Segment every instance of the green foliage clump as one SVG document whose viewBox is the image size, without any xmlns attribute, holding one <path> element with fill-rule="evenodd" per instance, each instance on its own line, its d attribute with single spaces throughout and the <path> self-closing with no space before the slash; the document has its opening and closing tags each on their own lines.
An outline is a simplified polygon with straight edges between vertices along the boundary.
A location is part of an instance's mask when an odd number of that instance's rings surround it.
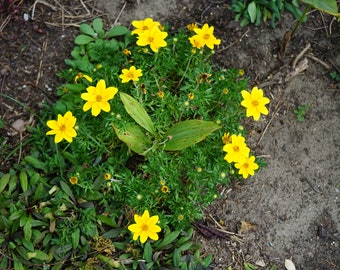
<svg viewBox="0 0 340 270">
<path fill-rule="evenodd" d="M 287 11 L 294 15 L 295 19 L 299 19 L 303 14 L 299 8 L 299 1 L 297 0 L 288 1 L 282 0 L 232 0 L 231 10 L 236 13 L 235 18 L 236 21 L 240 21 L 241 26 L 249 25 L 247 24 L 251 23 L 256 25 L 256 26 L 260 25 L 262 21 L 265 22 L 270 20 L 270 24 L 274 29 L 276 21 L 280 21 L 282 13 L 285 11 Z"/>
<path fill-rule="evenodd" d="M 192 231 L 190 223 L 202 217 L 201 207 L 210 203 L 219 196 L 219 185 L 228 185 L 232 178 L 237 178 L 234 165 L 226 162 L 223 146 L 230 142 L 231 134 L 244 135 L 245 131 L 239 122 L 246 114 L 240 105 L 242 98 L 241 91 L 247 88 L 248 79 L 243 76 L 244 70 L 216 68 L 209 60 L 215 51 L 201 46 L 206 41 L 199 37 L 188 39 L 195 34 L 185 29 L 170 34 L 169 26 L 158 26 L 168 32 L 165 45 L 155 54 L 155 48 L 135 45 L 139 39 L 123 26 L 115 26 L 106 32 L 101 19 L 95 19 L 92 24 L 82 24 L 70 56 L 66 61 L 69 68 L 60 72 L 60 76 L 66 82 L 57 89 L 58 101 L 53 104 L 47 104 L 40 114 L 39 122 L 32 130 L 30 155 L 26 156 L 21 164 L 14 166 L 9 173 L 0 175 L 0 200 L 2 207 L 0 211 L 0 248 L 3 258 L 0 268 L 13 267 L 20 270 L 28 266 L 32 269 L 59 269 L 90 269 L 95 265 L 102 269 L 149 269 L 160 266 L 173 266 L 177 269 L 208 269 L 212 259 L 211 255 L 205 258 L 200 256 L 198 246 L 191 242 Z M 128 228 L 138 214 L 146 210 L 159 217 L 158 225 L 162 228 L 157 241 L 149 239 L 146 243 L 134 242 Z M 126 82 L 122 82 L 122 73 L 133 66 L 142 71 L 139 78 Z M 90 99 L 101 104 L 99 113 L 86 109 L 84 97 Z M 103 81 L 107 88 L 115 91 L 114 97 L 100 103 L 104 96 Z M 211 42 L 217 45 L 220 41 L 213 37 Z M 212 36 L 212 32 L 205 32 L 203 36 Z M 102 92 L 90 94 L 94 89 Z M 204 31 L 212 31 L 207 25 Z"/>
</svg>

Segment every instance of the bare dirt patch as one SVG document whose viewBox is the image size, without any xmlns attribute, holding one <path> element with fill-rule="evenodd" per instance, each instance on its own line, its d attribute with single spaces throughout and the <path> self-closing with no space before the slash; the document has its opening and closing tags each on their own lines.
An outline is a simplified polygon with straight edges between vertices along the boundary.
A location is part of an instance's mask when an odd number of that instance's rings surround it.
<svg viewBox="0 0 340 270">
<path fill-rule="evenodd" d="M 238 238 L 205 238 L 197 232 L 194 238 L 202 244 L 202 252 L 215 254 L 215 269 L 225 269 L 229 266 L 241 270 L 244 262 L 257 263 L 259 269 L 268 269 L 274 264 L 280 269 L 284 269 L 284 259 L 291 259 L 298 269 L 340 269 L 340 205 L 339 201 L 340 173 L 338 157 L 340 144 L 339 99 L 339 85 L 330 79 L 330 71 L 340 67 L 340 25 L 330 17 L 315 11 L 309 14 L 308 22 L 302 25 L 296 36 L 287 49 L 285 57 L 281 61 L 278 56 L 280 41 L 287 30 L 293 27 L 295 22 L 291 14 L 285 14 L 274 30 L 267 25 L 240 28 L 232 19 L 232 15 L 228 8 L 231 1 L 188 0 L 180 1 L 145 0 L 137 1 L 100 1 L 58 1 L 48 1 L 56 9 L 44 4 L 36 4 L 35 15 L 32 21 L 32 6 L 35 1 L 26 1 L 17 13 L 11 13 L 9 20 L 6 13 L 0 14 L 0 59 L 0 87 L 2 96 L 0 100 L 0 114 L 6 125 L 1 130 L 1 148 L 8 147 L 14 150 L 20 145 L 19 136 L 13 135 L 11 125 L 18 119 L 28 120 L 33 112 L 38 112 L 40 103 L 44 100 L 53 100 L 56 88 L 61 83 L 55 73 L 66 67 L 63 61 L 70 53 L 77 30 L 74 26 L 97 16 L 104 18 L 109 26 L 115 23 L 127 25 L 134 19 L 142 19 L 149 16 L 164 23 L 169 22 L 174 28 L 183 27 L 192 22 L 214 24 L 217 37 L 222 38 L 222 45 L 216 50 L 215 63 L 224 68 L 242 68 L 250 78 L 249 86 L 262 86 L 267 96 L 271 98 L 270 114 L 257 123 L 245 122 L 250 147 L 268 163 L 266 167 L 245 182 L 236 182 L 228 189 L 223 189 L 223 196 L 205 210 L 206 215 L 205 224 L 243 235 Z M 286 79 L 293 71 L 292 64 L 297 55 L 310 43 L 310 47 L 300 60 L 308 59 L 308 67 L 295 77 Z M 310 105 L 305 121 L 299 122 L 293 112 L 298 105 Z M 1 170 L 6 171 L 19 156 L 7 160 L 0 149 Z M 25 13 L 31 17 L 27 22 L 22 18 Z M 23 132 L 23 138 L 29 137 L 29 132 Z M 323 63 L 327 64 L 332 69 L 327 69 Z"/>
</svg>

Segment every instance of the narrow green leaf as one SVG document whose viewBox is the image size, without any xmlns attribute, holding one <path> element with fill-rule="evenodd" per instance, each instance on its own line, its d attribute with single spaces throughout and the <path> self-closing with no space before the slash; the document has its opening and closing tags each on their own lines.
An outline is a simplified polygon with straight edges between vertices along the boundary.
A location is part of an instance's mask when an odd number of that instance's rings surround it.
<svg viewBox="0 0 340 270">
<path fill-rule="evenodd" d="M 120 129 L 114 127 L 114 129 L 119 139 L 125 143 L 126 143 L 129 148 L 136 153 L 142 155 L 151 145 L 151 141 L 147 135 L 145 133 L 139 126 L 132 124 L 127 124 L 124 128 Z"/>
<path fill-rule="evenodd" d="M 85 45 L 95 40 L 95 39 L 87 35 L 78 35 L 75 39 L 75 43 L 78 45 Z"/>
<path fill-rule="evenodd" d="M 304 3 L 310 5 L 315 8 L 321 11 L 329 14 L 335 16 L 339 17 L 340 15 L 337 4 L 337 1 L 335 0 L 300 0 Z"/>
<path fill-rule="evenodd" d="M 148 131 L 152 134 L 155 135 L 155 129 L 153 123 L 151 119 L 143 107 L 136 99 L 129 95 L 125 93 L 121 92 L 120 97 L 124 105 L 124 107 L 128 114 L 142 127 Z"/>
<path fill-rule="evenodd" d="M 159 242 L 156 242 L 158 243 L 154 245 L 156 249 L 157 250 L 161 250 L 165 247 L 171 243 L 176 240 L 180 233 L 180 231 L 175 231 L 170 233 L 166 235 L 165 235 L 164 239 Z"/>
<path fill-rule="evenodd" d="M 256 19 L 256 15 L 257 11 L 256 12 L 257 7 L 256 9 L 256 5 L 255 1 L 252 1 L 248 6 L 247 10 L 250 17 L 250 18 L 251 23 L 254 23 Z"/>
<path fill-rule="evenodd" d="M 182 251 L 182 252 L 187 250 L 190 249 L 193 244 L 193 242 L 188 242 L 184 244 L 179 247 L 179 250 Z"/>
<path fill-rule="evenodd" d="M 33 167 L 39 169 L 43 170 L 45 172 L 47 171 L 47 167 L 45 163 L 36 158 L 32 156 L 26 156 L 24 159 L 24 161 Z"/>
<path fill-rule="evenodd" d="M 8 186 L 9 186 L 8 189 L 8 193 L 11 194 L 13 190 L 14 191 L 16 189 L 17 185 L 18 179 L 16 175 L 12 175 L 10 178 Z"/>
<path fill-rule="evenodd" d="M 97 35 L 93 29 L 90 25 L 83 23 L 85 24 L 81 24 L 80 27 L 80 31 L 84 34 L 91 36 L 95 38 Z"/>
<path fill-rule="evenodd" d="M 211 121 L 195 120 L 187 120 L 179 123 L 175 125 L 171 128 L 168 131 L 165 135 L 169 140 L 165 146 L 165 150 L 172 151 L 182 150 L 203 140 L 209 135 L 213 132 L 220 128 L 220 126 Z"/>
<path fill-rule="evenodd" d="M 25 192 L 28 190 L 28 180 L 27 173 L 25 171 L 21 171 L 19 175 L 19 179 L 21 187 L 24 193 Z"/>
<path fill-rule="evenodd" d="M 179 269 L 180 261 L 181 253 L 180 255 L 180 250 L 176 248 L 174 251 L 173 258 L 173 264 L 175 268 L 176 266 L 176 269 Z"/>
<path fill-rule="evenodd" d="M 14 270 L 25 270 L 24 266 L 23 265 L 19 260 L 17 256 L 16 256 L 14 252 L 12 252 L 13 263 L 14 265 Z"/>
<path fill-rule="evenodd" d="M 40 250 L 36 250 L 32 252 L 28 252 L 27 255 L 29 259 L 30 259 L 34 258 L 39 260 L 42 261 L 48 261 L 50 260 L 50 256 L 44 252 Z"/>
<path fill-rule="evenodd" d="M 6 173 L 8 174 L 3 175 L 0 180 L 0 193 L 4 190 L 9 182 L 11 176 L 9 175 L 11 174 Z"/>
</svg>

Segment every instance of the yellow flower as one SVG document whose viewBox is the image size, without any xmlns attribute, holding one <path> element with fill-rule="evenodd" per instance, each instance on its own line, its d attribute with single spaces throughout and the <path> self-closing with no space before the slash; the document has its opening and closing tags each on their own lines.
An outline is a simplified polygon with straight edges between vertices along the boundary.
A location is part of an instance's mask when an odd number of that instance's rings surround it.
<svg viewBox="0 0 340 270">
<path fill-rule="evenodd" d="M 74 128 L 76 122 L 76 118 L 72 115 L 72 112 L 68 111 L 68 113 L 67 111 L 63 117 L 60 113 L 58 116 L 57 120 L 50 120 L 46 123 L 48 127 L 53 129 L 47 132 L 46 131 L 46 135 L 55 135 L 55 143 L 59 143 L 60 142 L 64 139 L 69 142 L 71 143 L 73 141 L 73 137 L 77 136 L 77 134 Z"/>
<path fill-rule="evenodd" d="M 187 25 L 187 29 L 190 31 L 194 31 L 194 29 L 198 28 L 198 25 L 196 23 L 192 23 Z"/>
<path fill-rule="evenodd" d="M 161 179 L 163 180 L 160 180 L 160 185 L 164 186 L 165 184 L 165 180 Z"/>
<path fill-rule="evenodd" d="M 139 81 L 139 77 L 142 76 L 142 70 L 140 69 L 136 69 L 136 67 L 134 66 L 132 66 L 128 69 L 124 69 L 123 68 L 122 73 L 119 77 L 122 79 L 122 83 L 126 83 L 130 81 L 130 80 L 135 81 Z"/>
<path fill-rule="evenodd" d="M 196 171 L 197 169 L 197 172 L 202 172 L 203 169 L 201 167 L 197 167 Z"/>
<path fill-rule="evenodd" d="M 105 181 L 106 180 L 108 180 L 106 181 L 111 180 L 111 174 L 109 173 L 108 173 L 104 174 Z"/>
<path fill-rule="evenodd" d="M 243 97 L 243 101 L 241 103 L 242 106 L 246 108 L 246 116 L 249 117 L 253 116 L 254 121 L 258 121 L 260 117 L 261 113 L 265 115 L 266 115 L 268 114 L 268 110 L 265 105 L 269 103 L 270 101 L 268 98 L 263 96 L 263 90 L 256 87 L 253 87 L 252 91 L 249 94 L 249 92 L 245 90 L 241 91 L 242 97 Z"/>
<path fill-rule="evenodd" d="M 78 178 L 76 176 L 72 176 L 71 178 L 70 176 L 69 182 L 73 185 L 77 184 L 78 182 Z"/>
<path fill-rule="evenodd" d="M 229 133 L 228 131 L 228 133 L 224 133 L 223 137 L 222 135 L 222 140 L 223 144 L 227 144 L 231 142 L 231 137 Z"/>
<path fill-rule="evenodd" d="M 228 94 L 229 90 L 228 88 L 224 88 L 223 90 L 223 94 L 226 94 L 224 95 Z"/>
<path fill-rule="evenodd" d="M 131 51 L 127 49 L 124 49 L 123 52 L 123 54 L 127 56 L 130 55 L 131 55 Z"/>
<path fill-rule="evenodd" d="M 184 219 L 184 216 L 181 214 L 178 215 L 178 220 L 181 221 Z"/>
<path fill-rule="evenodd" d="M 231 137 L 231 142 L 223 146 L 223 151 L 227 152 L 226 156 L 224 158 L 228 163 L 235 162 L 239 162 L 243 160 L 244 158 L 248 157 L 250 150 L 247 146 L 245 142 L 245 138 L 241 135 L 234 135 L 234 133 Z"/>
<path fill-rule="evenodd" d="M 166 32 L 161 31 L 158 27 L 155 27 L 150 30 L 147 30 L 140 34 L 136 43 L 139 46 L 145 46 L 150 45 L 151 50 L 156 53 L 157 53 L 160 47 L 165 47 L 167 44 L 165 40 L 163 40 L 167 37 L 168 33 Z"/>
<path fill-rule="evenodd" d="M 169 190 L 168 186 L 164 185 L 161 187 L 161 191 L 164 193 L 168 193 L 169 191 Z"/>
<path fill-rule="evenodd" d="M 204 24 L 202 28 L 203 29 L 197 28 L 195 28 L 194 31 L 196 34 L 194 37 L 196 36 L 196 42 L 198 42 L 201 46 L 196 48 L 200 48 L 204 46 L 204 45 L 211 49 L 214 49 L 214 45 L 219 45 L 221 42 L 221 40 L 216 38 L 213 33 L 214 29 L 214 28 L 212 25 L 210 28 L 208 24 Z M 190 39 L 189 37 L 190 42 L 192 43 Z"/>
<path fill-rule="evenodd" d="M 162 98 L 160 99 L 164 98 L 164 94 L 165 95 L 163 91 L 159 91 L 157 94 L 159 98 Z"/>
<path fill-rule="evenodd" d="M 235 166 L 240 171 L 237 173 L 242 174 L 242 175 L 245 180 L 249 175 L 254 175 L 254 171 L 258 169 L 259 167 L 255 162 L 255 158 L 254 156 L 250 156 L 241 161 L 236 163 Z"/>
<path fill-rule="evenodd" d="M 87 75 L 83 74 L 81 72 L 77 74 L 74 79 L 74 82 L 77 83 L 79 79 L 84 78 L 91 83 L 93 81 L 91 77 Z"/>
<path fill-rule="evenodd" d="M 153 240 L 158 240 L 158 237 L 159 238 L 157 233 L 161 231 L 161 228 L 157 225 L 156 225 L 159 219 L 160 218 L 156 215 L 151 217 L 150 218 L 148 210 L 145 210 L 142 216 L 140 216 L 136 214 L 134 215 L 134 219 L 136 223 L 129 226 L 128 225 L 128 229 L 133 233 L 133 240 L 137 241 L 138 237 L 140 237 L 140 239 L 141 243 L 145 243 L 148 238 L 150 238 Z"/>
<path fill-rule="evenodd" d="M 135 34 L 139 35 L 143 33 L 145 31 L 153 29 L 155 27 L 159 27 L 160 25 L 160 23 L 155 21 L 154 22 L 152 18 L 146 18 L 146 19 L 138 21 L 132 21 L 132 24 L 136 29 L 131 32 L 132 35 Z"/>
<path fill-rule="evenodd" d="M 87 87 L 87 93 L 85 93 L 81 94 L 81 98 L 86 101 L 88 101 L 84 104 L 83 109 L 84 111 L 88 111 L 90 109 L 93 116 L 98 116 L 101 111 L 102 110 L 106 112 L 110 112 L 110 105 L 108 101 L 112 99 L 118 91 L 119 90 L 115 87 L 110 87 L 106 88 L 106 84 L 104 80 L 102 79 L 97 83 L 96 87 L 92 86 Z"/>
<path fill-rule="evenodd" d="M 246 73 L 245 72 L 243 69 L 239 69 L 238 72 L 239 75 L 242 76 Z"/>
<path fill-rule="evenodd" d="M 193 100 L 195 96 L 193 92 L 192 94 L 191 91 L 188 95 L 188 99 L 191 100 Z"/>
<path fill-rule="evenodd" d="M 204 45 L 203 41 L 202 40 L 199 36 L 195 35 L 191 37 L 190 36 L 189 40 L 193 47 L 199 49 L 203 47 Z"/>
</svg>

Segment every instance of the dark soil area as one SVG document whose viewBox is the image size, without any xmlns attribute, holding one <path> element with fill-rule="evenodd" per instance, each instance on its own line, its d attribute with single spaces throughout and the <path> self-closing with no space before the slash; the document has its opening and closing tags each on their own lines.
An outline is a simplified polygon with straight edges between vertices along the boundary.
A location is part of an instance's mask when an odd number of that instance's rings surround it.
<svg viewBox="0 0 340 270">
<path fill-rule="evenodd" d="M 248 144 L 267 164 L 265 168 L 244 182 L 237 182 L 221 190 L 223 196 L 208 208 L 203 210 L 206 214 L 205 225 L 230 232 L 227 238 L 206 238 L 197 231 L 194 238 L 202 244 L 202 253 L 214 254 L 216 269 L 243 269 L 243 262 L 252 263 L 260 269 L 268 269 L 275 264 L 278 269 L 284 269 L 285 259 L 290 259 L 297 269 L 315 269 L 323 270 L 340 269 L 340 173 L 338 156 L 340 152 L 340 85 L 330 78 L 331 71 L 340 71 L 340 24 L 330 16 L 314 11 L 309 13 L 307 22 L 302 25 L 286 50 L 284 57 L 279 55 L 281 41 L 286 31 L 293 28 L 296 22 L 291 14 L 285 13 L 274 29 L 267 23 L 259 27 L 251 26 L 241 27 L 235 22 L 229 8 L 232 1 L 192 0 L 89 1 L 63 1 L 14 1 L 23 3 L 16 9 L 4 10 L 0 15 L 0 116 L 2 122 L 0 146 L 0 170 L 5 172 L 23 157 L 28 148 L 25 143 L 29 137 L 29 127 L 40 119 L 36 116 L 43 101 L 53 102 L 57 88 L 61 83 L 56 74 L 67 66 L 63 62 L 70 54 L 79 24 L 101 17 L 106 21 L 108 27 L 116 23 L 127 25 L 133 20 L 151 17 L 164 23 L 168 22 L 176 29 L 193 22 L 200 24 L 207 23 L 215 27 L 215 34 L 222 42 L 215 55 L 215 64 L 227 68 L 242 68 L 250 79 L 249 88 L 260 86 L 271 100 L 269 115 L 258 122 L 245 122 Z M 298 121 L 294 111 L 297 106 L 309 106 L 304 121 Z M 296 57 L 307 47 L 300 59 Z M 3 153 L 13 152 L 10 158 Z"/>
</svg>

